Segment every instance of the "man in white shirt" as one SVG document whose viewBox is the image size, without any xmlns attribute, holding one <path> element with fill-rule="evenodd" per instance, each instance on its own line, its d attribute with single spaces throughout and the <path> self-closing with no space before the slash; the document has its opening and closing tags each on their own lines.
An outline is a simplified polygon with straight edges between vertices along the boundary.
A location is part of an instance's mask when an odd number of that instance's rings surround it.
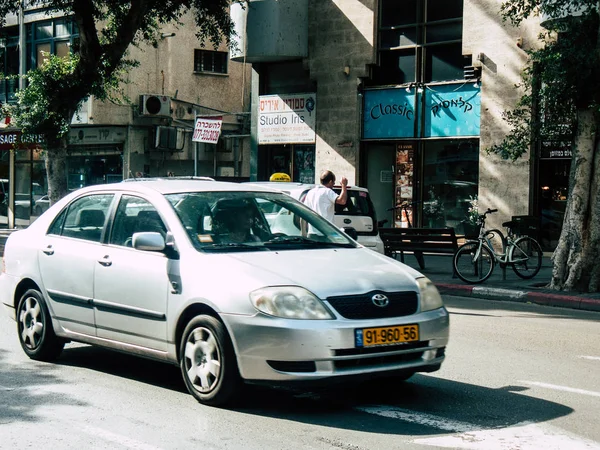
<svg viewBox="0 0 600 450">
<path fill-rule="evenodd" d="M 347 179 L 344 177 L 341 178 L 341 192 L 339 195 L 332 189 L 335 184 L 336 177 L 330 170 L 323 172 L 320 178 L 321 184 L 312 189 L 308 192 L 304 201 L 305 204 L 330 222 L 334 222 L 335 204 L 345 204 L 347 200 Z M 309 234 L 313 231 L 309 229 Z"/>
</svg>

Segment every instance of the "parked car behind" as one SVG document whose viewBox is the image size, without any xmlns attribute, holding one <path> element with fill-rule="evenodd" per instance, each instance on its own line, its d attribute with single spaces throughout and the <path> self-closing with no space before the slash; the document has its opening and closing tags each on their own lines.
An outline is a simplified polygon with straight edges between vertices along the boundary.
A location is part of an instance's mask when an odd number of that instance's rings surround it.
<svg viewBox="0 0 600 450">
<path fill-rule="evenodd" d="M 366 247 L 376 251 L 382 254 L 384 253 L 384 245 L 379 235 L 376 214 L 375 210 L 367 189 L 355 186 L 347 186 L 348 198 L 345 205 L 335 204 L 335 210 L 334 223 L 339 227 L 350 227 L 355 229 L 357 233 L 357 241 Z M 282 191 L 303 202 L 309 190 L 316 186 L 312 184 L 293 182 L 250 182 L 250 184 L 266 187 L 270 187 Z M 342 187 L 336 186 L 332 189 L 339 194 Z"/>
<path fill-rule="evenodd" d="M 54 204 L 29 227 L 12 233 L 6 244 L 0 281 L 0 298 L 12 318 L 17 321 L 17 335 L 24 352 L 33 360 L 51 361 L 58 358 L 67 340 L 87 343 L 178 365 L 189 392 L 201 403 L 219 405 L 235 399 L 244 383 L 335 382 L 346 379 L 390 377 L 400 381 L 417 372 L 436 372 L 442 364 L 449 334 L 449 315 L 436 288 L 426 277 L 401 263 L 357 245 L 340 230 L 288 194 L 258 186 L 198 180 L 158 179 L 81 188 Z M 263 211 L 279 210 L 313 226 L 316 238 L 308 239 L 297 229 L 275 230 Z"/>
</svg>

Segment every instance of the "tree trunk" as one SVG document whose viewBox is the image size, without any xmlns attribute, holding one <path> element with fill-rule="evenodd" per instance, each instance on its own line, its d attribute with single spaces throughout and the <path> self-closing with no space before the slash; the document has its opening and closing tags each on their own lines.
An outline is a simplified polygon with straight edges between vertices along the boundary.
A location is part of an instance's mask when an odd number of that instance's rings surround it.
<svg viewBox="0 0 600 450">
<path fill-rule="evenodd" d="M 66 160 L 67 160 L 67 137 L 57 140 L 49 141 L 45 163 L 46 170 L 48 181 L 48 193 L 51 205 L 53 204 L 68 193 Z"/>
<path fill-rule="evenodd" d="M 568 291 L 597 292 L 600 287 L 600 265 L 598 261 L 600 253 L 600 144 L 598 137 L 598 121 L 591 109 L 578 110 L 578 129 L 570 176 L 570 188 L 560 240 L 553 256 L 553 271 L 550 288 Z"/>
</svg>

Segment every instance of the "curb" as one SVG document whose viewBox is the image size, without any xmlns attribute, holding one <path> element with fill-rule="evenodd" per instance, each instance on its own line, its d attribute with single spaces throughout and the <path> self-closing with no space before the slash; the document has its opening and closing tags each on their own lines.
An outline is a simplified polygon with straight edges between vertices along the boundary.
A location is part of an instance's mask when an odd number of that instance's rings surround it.
<svg viewBox="0 0 600 450">
<path fill-rule="evenodd" d="M 508 301 L 526 303 L 533 303 L 541 305 L 600 312 L 600 299 L 596 299 L 578 296 L 557 294 L 546 292 L 537 292 L 489 287 L 464 285 L 441 283 L 434 283 L 441 294 L 471 297 L 493 300 Z"/>
</svg>

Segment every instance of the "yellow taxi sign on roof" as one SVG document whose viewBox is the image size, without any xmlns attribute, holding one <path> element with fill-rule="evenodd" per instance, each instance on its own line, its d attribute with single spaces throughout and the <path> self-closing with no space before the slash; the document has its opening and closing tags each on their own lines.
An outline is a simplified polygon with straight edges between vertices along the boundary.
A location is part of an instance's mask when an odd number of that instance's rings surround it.
<svg viewBox="0 0 600 450">
<path fill-rule="evenodd" d="M 269 181 L 274 182 L 291 182 L 291 178 L 288 174 L 284 173 L 273 173 L 269 179 Z"/>
</svg>

